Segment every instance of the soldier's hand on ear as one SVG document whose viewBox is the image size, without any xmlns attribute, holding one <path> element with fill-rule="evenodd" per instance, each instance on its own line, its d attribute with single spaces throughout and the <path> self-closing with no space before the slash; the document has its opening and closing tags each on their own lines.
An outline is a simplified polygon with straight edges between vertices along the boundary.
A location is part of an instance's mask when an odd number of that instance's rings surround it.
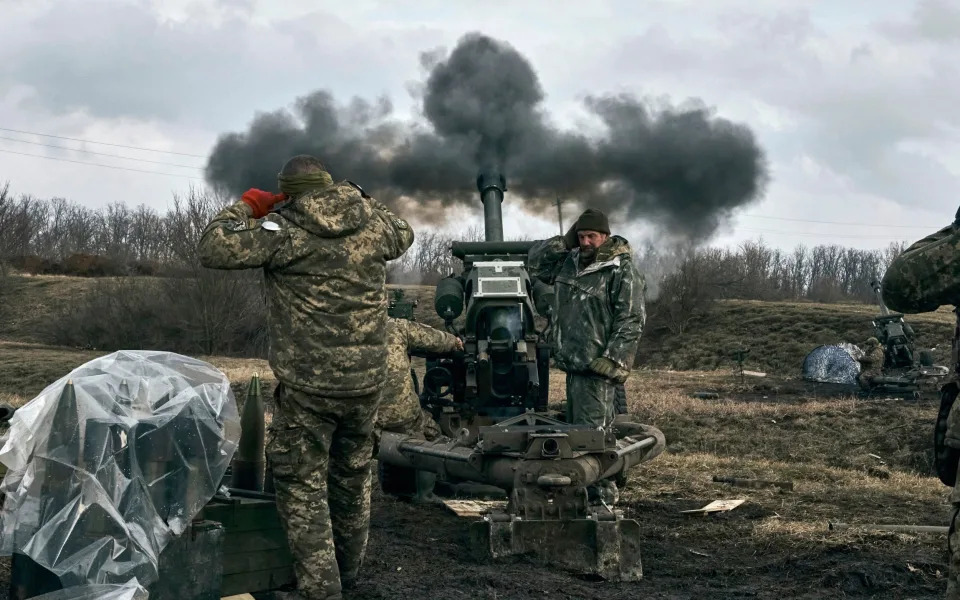
<svg viewBox="0 0 960 600">
<path fill-rule="evenodd" d="M 258 219 L 264 217 L 274 205 L 286 199 L 284 193 L 276 194 L 253 188 L 251 188 L 242 195 L 241 200 L 251 207 L 253 217 Z"/>
</svg>

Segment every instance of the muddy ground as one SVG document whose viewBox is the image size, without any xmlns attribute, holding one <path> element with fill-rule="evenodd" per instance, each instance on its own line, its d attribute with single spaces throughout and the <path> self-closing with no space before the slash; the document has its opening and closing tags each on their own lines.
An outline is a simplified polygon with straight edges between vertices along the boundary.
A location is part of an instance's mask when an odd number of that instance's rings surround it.
<svg viewBox="0 0 960 600">
<path fill-rule="evenodd" d="M 470 521 L 441 506 L 415 506 L 375 493 L 368 553 L 358 588 L 343 597 L 361 600 L 438 598 L 515 599 L 548 598 L 618 599 L 783 598 L 943 598 L 946 582 L 946 536 L 942 534 L 903 534 L 852 529 L 830 532 L 828 523 L 946 525 L 949 521 L 948 489 L 933 476 L 931 432 L 937 409 L 936 394 L 928 391 L 921 399 L 858 396 L 839 386 L 818 386 L 784 377 L 747 378 L 743 383 L 729 372 L 637 371 L 627 383 L 630 411 L 637 421 L 657 425 L 667 436 L 667 450 L 653 461 L 632 471 L 619 506 L 642 530 L 644 581 L 617 584 L 579 575 L 526 558 L 492 561 L 475 559 L 468 545 Z M 86 355 L 65 357 L 45 348 L 44 360 L 30 360 L 22 346 L 5 353 L 23 384 L 1 391 L 30 397 L 53 376 L 87 360 Z M 712 480 L 715 475 L 793 482 L 794 490 L 736 488 Z M 237 383 L 238 400 L 251 370 L 266 372 L 262 363 L 231 359 L 218 365 Z M 746 502 L 727 513 L 696 517 L 679 513 L 719 499 L 742 499 Z M 551 374 L 551 403 L 558 408 L 564 400 L 561 372 Z M 7 598 L 8 565 L 0 559 L 0 600 Z M 715 398 L 696 398 L 693 392 L 716 392 Z"/>
<path fill-rule="evenodd" d="M 845 388 L 766 378 L 743 385 L 725 374 L 649 374 L 630 380 L 631 410 L 640 416 L 660 413 L 659 424 L 673 436 L 667 452 L 632 475 L 620 507 L 640 524 L 644 541 L 642 558 L 645 580 L 634 583 L 609 583 L 536 563 L 533 559 L 478 561 L 469 552 L 468 522 L 443 507 L 417 507 L 376 494 L 370 543 L 362 584 L 349 597 L 363 600 L 405 598 L 467 598 L 488 599 L 575 598 L 603 600 L 647 598 L 680 599 L 709 598 L 943 598 L 946 568 L 946 535 L 869 532 L 861 530 L 829 531 L 828 522 L 946 525 L 949 518 L 948 489 L 930 476 L 927 443 L 936 403 L 929 395 L 920 402 L 897 398 L 853 398 Z M 794 491 L 738 489 L 711 481 L 714 474 L 793 481 Z M 721 498 L 743 498 L 747 501 L 732 511 L 710 516 L 691 516 L 679 513 Z M 690 391 L 718 391 L 718 400 L 692 400 Z M 729 439 L 724 449 L 713 438 Z"/>
</svg>

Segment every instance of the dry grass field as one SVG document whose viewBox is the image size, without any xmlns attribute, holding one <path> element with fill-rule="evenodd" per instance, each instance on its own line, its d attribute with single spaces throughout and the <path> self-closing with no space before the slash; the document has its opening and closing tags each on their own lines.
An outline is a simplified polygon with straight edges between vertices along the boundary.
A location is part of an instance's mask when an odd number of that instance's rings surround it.
<svg viewBox="0 0 960 600">
<path fill-rule="evenodd" d="M 668 438 L 667 452 L 632 474 L 620 503 L 628 515 L 641 523 L 645 538 L 643 583 L 625 584 L 594 581 L 522 560 L 484 564 L 475 562 L 465 549 L 467 524 L 440 507 L 416 507 L 376 494 L 367 573 L 355 598 L 396 598 L 398 594 L 419 598 L 841 598 L 936 598 L 942 595 L 946 565 L 944 535 L 884 533 L 856 529 L 829 531 L 828 522 L 942 525 L 948 523 L 947 489 L 931 476 L 930 430 L 937 407 L 931 396 L 918 403 L 900 399 L 859 400 L 827 393 L 794 380 L 779 378 L 747 378 L 743 385 L 729 370 L 708 372 L 640 370 L 627 383 L 630 411 L 640 421 L 660 426 Z M 18 342 L 0 342 L 0 400 L 20 404 L 72 369 L 100 354 Z M 273 380 L 265 361 L 203 356 L 233 380 L 238 401 L 251 374 L 260 372 L 269 391 Z M 712 481 L 714 475 L 793 482 L 793 491 L 737 488 Z M 701 507 L 714 499 L 743 498 L 746 502 L 728 513 L 705 517 L 686 516 L 679 511 Z M 552 404 L 563 403 L 562 372 L 551 374 Z M 716 391 L 717 400 L 691 398 L 691 391 Z"/>
<path fill-rule="evenodd" d="M 654 461 L 632 471 L 620 505 L 643 528 L 645 581 L 630 584 L 596 581 L 522 559 L 479 563 L 467 552 L 467 523 L 441 507 L 417 507 L 375 493 L 370 544 L 362 581 L 352 598 L 480 598 L 485 599 L 582 598 L 600 600 L 644 598 L 941 598 L 946 584 L 946 535 L 879 532 L 860 528 L 830 531 L 828 523 L 946 525 L 949 520 L 948 490 L 932 474 L 932 427 L 937 408 L 935 392 L 928 392 L 920 402 L 896 398 L 858 399 L 833 388 L 805 383 L 795 377 L 804 354 L 820 343 L 867 338 L 873 310 L 870 306 L 723 302 L 710 323 L 700 323 L 685 336 L 686 342 L 659 332 L 659 354 L 647 343 L 642 366 L 627 382 L 629 407 L 636 420 L 657 426 L 667 435 L 668 449 Z M 65 301 L 82 286 L 74 280 L 56 284 L 49 278 L 22 278 L 18 306 L 34 308 L 0 323 L 0 401 L 19 405 L 74 368 L 103 353 L 46 346 L 30 340 L 31 324 L 44 317 L 42 307 Z M 265 360 L 199 356 L 224 371 L 234 383 L 238 401 L 251 374 L 260 372 L 269 392 L 274 381 Z M 951 314 L 938 313 L 909 319 L 929 346 L 948 339 Z M 769 371 L 766 377 L 737 378 L 722 349 L 741 339 L 753 348 L 747 368 Z M 714 475 L 792 482 L 793 490 L 739 488 L 713 481 Z M 718 499 L 745 499 L 732 512 L 693 517 L 680 513 Z M 417 318 L 436 325 L 429 288 L 408 288 L 420 300 Z M 559 407 L 564 400 L 562 372 L 551 374 L 551 403 Z M 696 391 L 716 392 L 716 399 L 694 398 Z M 701 370 L 674 370 L 689 364 Z"/>
</svg>

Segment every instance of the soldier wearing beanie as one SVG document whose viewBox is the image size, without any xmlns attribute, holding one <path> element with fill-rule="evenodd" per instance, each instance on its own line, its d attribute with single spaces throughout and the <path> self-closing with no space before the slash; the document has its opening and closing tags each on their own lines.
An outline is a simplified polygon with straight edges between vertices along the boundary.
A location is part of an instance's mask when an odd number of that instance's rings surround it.
<svg viewBox="0 0 960 600">
<path fill-rule="evenodd" d="M 617 389 L 627 378 L 632 368 L 639 340 L 646 318 L 644 300 L 645 281 L 634 265 L 631 248 L 624 237 L 611 234 L 607 216 L 597 209 L 586 209 L 566 234 L 538 242 L 529 252 L 530 274 L 555 287 L 555 302 L 551 327 L 551 337 L 555 362 L 566 374 L 567 422 L 593 425 L 607 430 L 614 421 Z"/>
</svg>

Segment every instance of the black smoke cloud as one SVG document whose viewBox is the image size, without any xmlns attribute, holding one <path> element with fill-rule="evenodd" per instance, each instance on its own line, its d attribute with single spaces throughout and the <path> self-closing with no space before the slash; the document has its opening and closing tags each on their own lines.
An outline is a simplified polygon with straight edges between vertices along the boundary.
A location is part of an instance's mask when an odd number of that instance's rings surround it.
<svg viewBox="0 0 960 600">
<path fill-rule="evenodd" d="M 506 176 L 510 199 L 519 196 L 530 213 L 549 209 L 557 196 L 599 208 L 620 219 L 649 222 L 677 235 L 700 241 L 709 237 L 733 211 L 761 198 L 768 177 L 764 155 L 749 127 L 716 117 L 703 105 L 652 108 L 631 95 L 589 95 L 584 106 L 602 127 L 596 136 L 556 128 L 542 108 L 544 92 L 530 63 L 509 45 L 476 33 L 464 36 L 449 56 L 437 50 L 421 54 L 421 62 L 428 71 L 423 87 L 422 112 L 427 122 L 403 122 L 393 118 L 391 102 L 385 97 L 372 102 L 356 98 L 342 106 L 328 91 L 317 91 L 296 101 L 294 113 L 284 110 L 256 115 L 247 132 L 221 135 L 205 167 L 208 183 L 223 192 L 237 196 L 250 187 L 275 190 L 277 171 L 290 156 L 302 153 L 320 156 L 336 179 L 355 180 L 373 195 L 399 209 L 408 219 L 443 222 L 443 211 L 415 209 L 433 202 L 445 207 L 462 204 L 478 208 L 475 180 L 479 170 L 498 169 Z"/>
</svg>

